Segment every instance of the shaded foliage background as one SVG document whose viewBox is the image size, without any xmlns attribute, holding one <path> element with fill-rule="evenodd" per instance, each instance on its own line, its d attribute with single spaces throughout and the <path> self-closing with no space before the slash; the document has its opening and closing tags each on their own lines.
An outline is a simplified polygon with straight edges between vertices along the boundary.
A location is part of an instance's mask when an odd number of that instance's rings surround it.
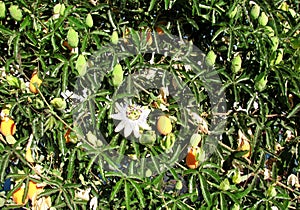
<svg viewBox="0 0 300 210">
<path fill-rule="evenodd" d="M 91 188 L 90 198 L 96 197 L 99 209 L 119 208 L 123 207 L 137 209 L 143 208 L 216 209 L 269 209 L 275 206 L 279 209 L 299 209 L 299 186 L 291 186 L 287 178 L 293 173 L 299 178 L 299 142 L 300 78 L 299 1 L 269 1 L 255 2 L 268 17 L 268 22 L 265 27 L 250 15 L 252 5 L 250 1 L 192 0 L 138 1 L 134 0 L 110 1 L 64 1 L 65 11 L 57 19 L 53 19 L 53 8 L 59 1 L 5 1 L 7 17 L 0 19 L 0 42 L 1 92 L 0 107 L 11 105 L 10 115 L 17 124 L 17 131 L 14 136 L 18 143 L 11 145 L 1 136 L 0 151 L 2 158 L 0 165 L 0 183 L 12 183 L 11 188 L 1 190 L 2 208 L 15 208 L 10 196 L 19 187 L 12 184 L 17 180 L 33 180 L 46 183 L 45 191 L 39 196 L 51 195 L 52 207 L 73 209 L 86 208 L 91 201 L 75 198 L 76 191 Z M 87 57 L 110 42 L 112 32 L 117 31 L 120 37 L 130 34 L 130 28 L 140 31 L 150 30 L 179 36 L 186 40 L 191 41 L 205 53 L 213 50 L 217 56 L 214 68 L 219 72 L 226 95 L 228 112 L 223 114 L 227 116 L 226 130 L 216 152 L 196 170 L 187 169 L 183 160 L 177 166 L 162 174 L 146 178 L 125 176 L 117 172 L 107 172 L 102 170 L 101 163 L 91 159 L 81 147 L 79 142 L 67 143 L 64 136 L 68 129 L 66 125 L 72 126 L 71 100 L 67 100 L 67 109 L 62 111 L 54 110 L 50 102 L 53 98 L 59 97 L 68 90 L 73 90 L 78 73 L 76 66 L 77 56 L 81 54 Z M 251 142 L 251 156 L 247 160 L 237 150 L 238 129 L 242 131 Z M 43 81 L 39 94 L 32 94 L 23 86 L 21 80 L 27 83 L 35 70 Z M 79 35 L 78 53 L 71 52 L 71 47 L 67 45 L 67 32 L 71 26 Z M 30 165 L 23 156 L 30 134 L 34 134 L 32 145 L 35 163 Z M 21 21 L 15 21 L 11 16 L 8 9 L 12 5 L 18 5 L 23 14 Z M 241 70 L 235 73 L 231 66 L 233 58 L 238 55 L 242 58 Z M 88 13 L 92 15 L 94 25 L 89 28 L 85 22 Z M 126 144 L 129 148 L 130 142 L 124 142 L 119 139 L 116 149 L 123 150 Z M 16 83 L 7 80 L 8 74 L 18 78 Z M 180 180 L 183 184 L 182 190 L 174 187 Z M 102 106 L 98 113 L 107 114 L 106 107 Z M 272 37 L 278 37 L 278 46 L 272 41 Z M 107 87 L 107 95 L 112 94 L 113 89 Z M 98 123 L 107 123 L 107 116 Z M 108 103 L 103 95 L 101 104 Z M 205 99 L 199 98 L 199 103 L 204 103 Z M 38 173 L 38 180 L 31 176 Z M 40 171 L 36 169 L 38 165 L 43 167 Z"/>
</svg>

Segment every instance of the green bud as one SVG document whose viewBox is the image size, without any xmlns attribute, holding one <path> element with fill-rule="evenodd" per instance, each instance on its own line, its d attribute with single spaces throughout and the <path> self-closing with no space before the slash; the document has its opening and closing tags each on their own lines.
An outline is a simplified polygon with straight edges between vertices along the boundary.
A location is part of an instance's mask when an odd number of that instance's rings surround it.
<svg viewBox="0 0 300 210">
<path fill-rule="evenodd" d="M 1 1 L 0 4 L 0 18 L 5 18 L 6 14 L 6 10 L 5 3 Z"/>
<path fill-rule="evenodd" d="M 20 9 L 19 8 L 17 5 L 11 5 L 9 9 L 10 15 L 17 21 L 21 21 L 22 19 L 22 10 Z"/>
<path fill-rule="evenodd" d="M 258 19 L 258 23 L 262 26 L 266 26 L 268 22 L 268 17 L 265 12 L 262 12 Z"/>
<path fill-rule="evenodd" d="M 271 184 L 267 191 L 267 197 L 275 197 L 277 194 L 275 187 L 272 185 Z"/>
<path fill-rule="evenodd" d="M 176 182 L 175 189 L 177 190 L 181 190 L 183 186 L 182 182 L 183 181 L 179 180 Z"/>
<path fill-rule="evenodd" d="M 86 72 L 86 60 L 84 56 L 85 55 L 80 54 L 77 59 L 75 67 L 79 74 L 79 76 L 83 76 Z"/>
<path fill-rule="evenodd" d="M 190 139 L 190 144 L 193 148 L 194 147 L 198 146 L 201 141 L 202 138 L 200 134 L 196 133 L 197 134 L 193 134 Z"/>
<path fill-rule="evenodd" d="M 267 76 L 265 74 L 267 73 L 263 72 L 262 73 L 258 75 L 255 79 L 255 87 L 257 91 L 261 92 L 266 88 L 267 80 Z"/>
<path fill-rule="evenodd" d="M 145 176 L 148 177 L 152 176 L 152 171 L 149 169 L 147 169 L 145 173 Z"/>
<path fill-rule="evenodd" d="M 65 109 L 67 105 L 66 101 L 64 99 L 60 98 L 55 98 L 50 102 L 57 110 L 61 110 L 60 111 Z"/>
<path fill-rule="evenodd" d="M 279 45 L 279 38 L 275 36 L 273 37 L 271 37 L 271 41 L 272 45 L 271 48 L 272 52 L 276 51 Z"/>
<path fill-rule="evenodd" d="M 259 17 L 260 11 L 260 6 L 257 4 L 255 4 L 252 8 L 250 12 L 250 14 L 253 19 L 257 19 Z"/>
<path fill-rule="evenodd" d="M 118 32 L 117 31 L 113 31 L 112 35 L 111 36 L 111 40 L 112 44 L 115 44 L 115 46 L 118 42 Z"/>
<path fill-rule="evenodd" d="M 165 150 L 168 151 L 172 148 L 174 144 L 176 139 L 174 134 L 172 133 L 167 134 L 163 139 L 162 139 L 160 143 L 161 143 L 161 147 Z"/>
<path fill-rule="evenodd" d="M 238 7 L 240 6 L 236 6 L 229 14 L 229 18 L 232 19 L 234 18 L 238 10 Z"/>
<path fill-rule="evenodd" d="M 283 58 L 283 49 L 279 49 L 277 55 L 276 62 L 275 60 L 275 65 L 279 64 L 282 60 Z"/>
<path fill-rule="evenodd" d="M 7 75 L 6 78 L 6 80 L 10 86 L 19 87 L 20 85 L 20 80 L 18 78 L 11 75 Z"/>
<path fill-rule="evenodd" d="M 153 130 L 149 131 L 145 131 L 140 137 L 139 142 L 144 145 L 153 145 L 156 140 L 156 136 L 155 131 L 151 131 Z"/>
<path fill-rule="evenodd" d="M 66 5 L 62 4 L 59 3 L 55 5 L 53 9 L 53 13 L 56 14 L 58 14 L 63 15 L 65 10 L 65 6 Z"/>
<path fill-rule="evenodd" d="M 36 97 L 34 106 L 36 109 L 40 109 L 44 108 L 44 101 L 39 98 L 37 98 Z"/>
<path fill-rule="evenodd" d="M 112 81 L 114 86 L 117 87 L 122 83 L 123 79 L 123 73 L 124 73 L 121 65 L 120 64 L 116 64 L 113 70 L 112 75 Z"/>
<path fill-rule="evenodd" d="M 91 15 L 92 14 L 88 14 L 85 21 L 86 21 L 86 25 L 91 28 L 93 25 L 93 19 Z"/>
<path fill-rule="evenodd" d="M 225 191 L 229 190 L 230 188 L 230 184 L 228 179 L 227 178 L 225 179 L 220 183 L 220 187 L 219 185 L 220 190 Z"/>
<path fill-rule="evenodd" d="M 239 171 L 238 170 L 237 168 L 234 172 L 234 176 L 233 174 L 232 179 L 233 183 L 238 184 L 241 182 L 241 176 Z"/>
<path fill-rule="evenodd" d="M 215 63 L 217 57 L 215 53 L 213 52 L 215 51 L 210 50 L 207 55 L 205 59 L 206 60 L 206 64 L 209 66 L 213 66 Z"/>
<path fill-rule="evenodd" d="M 71 47 L 76 48 L 78 45 L 79 40 L 78 35 L 78 33 L 72 28 L 71 27 L 68 31 L 67 35 L 67 39 L 68 43 Z"/>
<path fill-rule="evenodd" d="M 241 70 L 242 60 L 240 56 L 239 55 L 235 57 L 234 57 L 231 64 L 231 69 L 233 73 L 237 73 Z"/>
</svg>

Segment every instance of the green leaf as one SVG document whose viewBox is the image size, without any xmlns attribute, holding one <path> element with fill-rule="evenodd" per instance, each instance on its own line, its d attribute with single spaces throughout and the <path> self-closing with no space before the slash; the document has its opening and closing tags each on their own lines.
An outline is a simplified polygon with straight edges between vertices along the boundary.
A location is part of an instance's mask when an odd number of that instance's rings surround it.
<svg viewBox="0 0 300 210">
<path fill-rule="evenodd" d="M 120 179 L 115 185 L 110 195 L 110 199 L 108 200 L 113 201 L 116 195 L 119 191 L 120 190 L 123 183 L 123 179 Z"/>
<path fill-rule="evenodd" d="M 208 189 L 207 183 L 203 176 L 200 173 L 199 175 L 200 185 L 201 191 L 205 201 L 206 201 L 207 205 L 210 206 L 212 205 L 212 201 L 209 190 Z"/>
<path fill-rule="evenodd" d="M 71 153 L 68 159 L 67 174 L 67 179 L 69 180 L 73 178 L 74 176 L 74 172 L 75 174 L 74 170 L 75 166 L 75 162 L 77 149 L 75 147 L 71 152 Z"/>
<path fill-rule="evenodd" d="M 139 185 L 133 180 L 129 180 L 132 185 L 135 189 L 140 202 L 140 204 L 142 208 L 145 208 L 146 204 L 145 203 L 145 199 L 142 191 Z"/>
<path fill-rule="evenodd" d="M 156 3 L 156 0 L 151 0 L 150 5 L 148 9 L 148 13 L 149 11 L 150 13 L 151 9 L 152 11 Z"/>
</svg>

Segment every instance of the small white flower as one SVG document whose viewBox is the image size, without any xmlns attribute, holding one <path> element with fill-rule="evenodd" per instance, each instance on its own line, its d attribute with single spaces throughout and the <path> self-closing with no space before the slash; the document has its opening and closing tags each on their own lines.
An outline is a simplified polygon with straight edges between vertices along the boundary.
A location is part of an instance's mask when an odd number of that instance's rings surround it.
<svg viewBox="0 0 300 210">
<path fill-rule="evenodd" d="M 123 128 L 124 130 L 124 136 L 127 137 L 133 132 L 134 136 L 137 138 L 141 137 L 140 136 L 140 127 L 144 130 L 149 130 L 151 129 L 146 120 L 150 112 L 150 110 L 144 107 L 139 106 L 134 104 L 132 105 L 125 104 L 125 105 L 117 103 L 116 104 L 117 114 L 112 114 L 111 117 L 112 118 L 116 120 L 121 120 L 115 129 L 115 132 L 120 132 Z"/>
<path fill-rule="evenodd" d="M 90 202 L 90 209 L 95 210 L 97 209 L 98 205 L 98 201 L 96 196 L 92 198 Z"/>
<path fill-rule="evenodd" d="M 80 199 L 88 201 L 90 199 L 89 194 L 91 190 L 91 188 L 89 188 L 85 190 L 80 189 L 75 193 L 75 197 Z"/>
<path fill-rule="evenodd" d="M 299 181 L 297 176 L 293 174 L 292 174 L 288 176 L 287 180 L 287 184 L 289 185 L 298 187 L 299 185 Z"/>
</svg>

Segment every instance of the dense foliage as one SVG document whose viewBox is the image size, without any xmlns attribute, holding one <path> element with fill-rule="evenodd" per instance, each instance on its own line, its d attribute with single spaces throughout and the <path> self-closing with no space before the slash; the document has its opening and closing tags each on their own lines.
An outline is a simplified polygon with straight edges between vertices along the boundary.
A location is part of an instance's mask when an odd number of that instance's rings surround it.
<svg viewBox="0 0 300 210">
<path fill-rule="evenodd" d="M 22 207 L 40 209 L 46 208 L 59 209 L 116 209 L 120 208 L 135 209 L 147 208 L 153 209 L 300 209 L 299 163 L 300 149 L 300 18 L 298 1 L 291 1 L 205 0 L 158 0 L 144 1 L 130 0 L 112 1 L 90 0 L 48 1 L 16 0 L 12 1 L 2 0 L 0 4 L 0 93 L 1 120 L 0 149 L 1 160 L 0 165 L 0 206 L 4 209 Z M 148 45 L 154 48 L 161 35 L 179 37 L 185 44 L 192 43 L 206 55 L 205 63 L 217 73 L 222 84 L 221 89 L 226 95 L 226 110 L 217 114 L 226 121 L 215 151 L 206 159 L 197 156 L 200 163 L 191 168 L 184 159 L 174 160 L 175 165 L 164 172 L 149 170 L 142 174 L 125 174 L 120 170 L 107 170 L 105 164 L 119 165 L 101 151 L 94 134 L 88 133 L 82 137 L 73 116 L 79 112 L 73 107 L 76 101 L 71 94 L 79 88 L 75 82 L 86 74 L 84 66 L 97 52 L 108 53 L 107 45 L 114 46 L 119 38 L 132 39 L 134 45 L 142 47 L 143 35 Z M 153 60 L 149 54 L 128 55 L 125 60 L 106 64 L 112 66 L 102 78 L 101 88 L 97 87 L 94 112 L 90 113 L 96 129 L 102 132 L 109 144 L 104 150 L 114 150 L 121 154 L 139 159 L 148 155 L 153 156 L 157 153 L 163 153 L 171 147 L 176 151 L 177 126 L 184 124 L 177 115 L 179 109 L 170 96 L 169 114 L 173 128 L 166 127 L 155 130 L 157 141 L 152 144 L 129 141 L 117 132 L 110 115 L 114 112 L 112 98 L 123 79 L 136 71 L 141 66 L 147 66 L 150 62 L 156 67 L 175 74 L 187 84 L 194 95 L 198 113 L 202 122 L 197 132 L 204 140 L 210 134 L 213 113 L 207 92 L 202 90 L 208 86 L 183 64 L 156 53 Z M 155 87 L 152 94 L 143 93 L 139 103 L 152 104 L 160 96 L 164 100 L 164 93 L 159 92 L 160 87 Z M 80 137 L 88 139 L 89 150 Z M 166 137 L 171 143 L 165 145 Z M 156 115 L 151 120 L 155 123 Z"/>
</svg>

